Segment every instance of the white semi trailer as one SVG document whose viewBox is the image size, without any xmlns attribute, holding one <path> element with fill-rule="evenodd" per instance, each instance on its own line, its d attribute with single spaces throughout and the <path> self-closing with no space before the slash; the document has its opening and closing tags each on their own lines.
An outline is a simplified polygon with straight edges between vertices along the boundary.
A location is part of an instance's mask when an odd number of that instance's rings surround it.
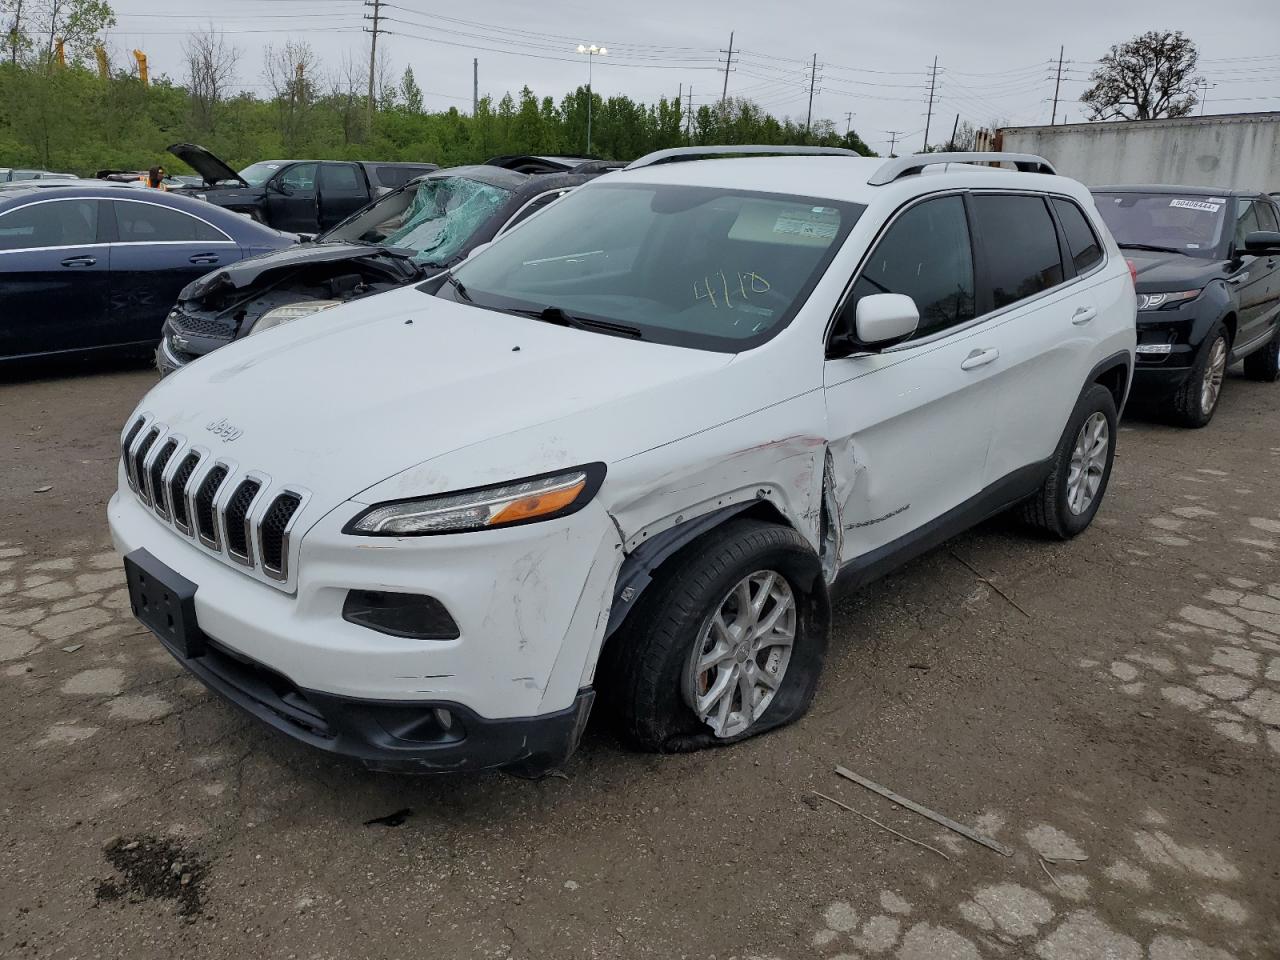
<svg viewBox="0 0 1280 960">
<path fill-rule="evenodd" d="M 1077 123 L 1053 126 L 1009 127 L 996 132 L 994 149 L 1039 155 L 1049 159 L 1060 173 L 1093 186 L 1108 184 L 1159 183 L 1280 192 L 1280 111 L 1145 121 Z"/>
</svg>

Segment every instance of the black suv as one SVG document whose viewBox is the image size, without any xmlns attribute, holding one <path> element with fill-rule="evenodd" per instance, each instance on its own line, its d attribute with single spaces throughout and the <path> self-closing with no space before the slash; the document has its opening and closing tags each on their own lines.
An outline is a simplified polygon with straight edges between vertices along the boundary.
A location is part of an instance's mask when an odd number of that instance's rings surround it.
<svg viewBox="0 0 1280 960">
<path fill-rule="evenodd" d="M 1161 185 L 1094 187 L 1097 209 L 1134 267 L 1138 301 L 1138 346 L 1133 398 L 1167 404 L 1177 421 L 1190 428 L 1207 425 L 1216 409 L 1227 367 L 1242 360 L 1245 376 L 1270 383 L 1280 378 L 1280 207 L 1273 198 L 1259 192 Z"/>
<path fill-rule="evenodd" d="M 313 241 L 209 273 L 184 289 L 165 323 L 156 364 L 165 376 L 192 360 L 243 336 L 359 298 L 435 276 L 574 188 L 619 165 L 602 161 L 581 161 L 568 172 L 524 173 L 511 168 L 511 158 L 497 158 L 489 164 L 449 168 L 420 177 L 383 197 Z"/>
<path fill-rule="evenodd" d="M 376 198 L 418 176 L 439 169 L 437 164 L 294 160 L 270 160 L 257 162 L 238 172 L 202 146 L 178 142 L 166 149 L 198 172 L 204 185 L 178 190 L 249 216 L 276 229 L 308 235 L 328 230 Z"/>
</svg>

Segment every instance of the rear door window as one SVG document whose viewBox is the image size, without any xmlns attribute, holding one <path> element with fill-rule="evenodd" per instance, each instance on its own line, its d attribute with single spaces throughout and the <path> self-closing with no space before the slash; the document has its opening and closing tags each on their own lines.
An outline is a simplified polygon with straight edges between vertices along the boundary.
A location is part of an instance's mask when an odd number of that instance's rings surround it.
<svg viewBox="0 0 1280 960">
<path fill-rule="evenodd" d="M 1103 256 L 1100 242 L 1082 210 L 1074 203 L 1068 200 L 1055 198 L 1052 202 L 1065 234 L 1069 253 L 1077 273 L 1082 274 L 1101 261 Z"/>
<path fill-rule="evenodd" d="M 351 195 L 364 193 L 364 188 L 354 164 L 323 164 L 320 169 L 320 188 L 322 193 Z"/>
<path fill-rule="evenodd" d="M 34 203 L 0 215 L 0 250 L 10 250 L 91 244 L 96 242 L 98 205 L 97 200 L 86 199 Z"/>
<path fill-rule="evenodd" d="M 999 309 L 1035 295 L 1063 282 L 1064 272 L 1056 229 L 1043 198 L 1038 196 L 978 194 L 971 198 L 975 227 L 983 251 L 987 285 L 993 309 Z"/>
<path fill-rule="evenodd" d="M 118 200 L 111 203 L 115 212 L 119 243 L 160 243 L 224 241 L 228 238 L 219 231 L 203 221 L 177 210 L 150 203 Z"/>
<path fill-rule="evenodd" d="M 846 329 L 852 329 L 858 301 L 865 296 L 884 293 L 904 294 L 912 298 L 920 314 L 920 323 L 914 338 L 924 337 L 972 319 L 975 315 L 974 262 L 963 200 L 958 196 L 948 196 L 926 201 L 913 206 L 894 221 L 868 258 L 845 309 Z"/>
</svg>

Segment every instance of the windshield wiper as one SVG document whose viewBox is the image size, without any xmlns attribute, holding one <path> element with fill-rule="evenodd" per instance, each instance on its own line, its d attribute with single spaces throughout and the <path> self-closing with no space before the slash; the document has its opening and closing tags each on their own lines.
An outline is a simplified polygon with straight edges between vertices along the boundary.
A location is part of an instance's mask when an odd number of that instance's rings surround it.
<svg viewBox="0 0 1280 960">
<path fill-rule="evenodd" d="M 643 339 L 643 333 L 639 328 L 629 325 L 613 322 L 582 317 L 572 314 L 557 306 L 548 306 L 540 310 L 515 308 L 504 311 L 517 315 L 529 317 L 536 320 L 575 329 L 599 331 L 639 339 Z"/>
<path fill-rule="evenodd" d="M 1134 249 L 1157 252 L 1166 252 L 1178 254 L 1183 254 L 1184 251 L 1172 247 L 1142 243 L 1130 242 L 1119 242 L 1117 245 L 1123 249 Z"/>
<path fill-rule="evenodd" d="M 462 302 L 470 303 L 474 303 L 473 298 L 468 294 L 464 285 L 453 274 L 449 274 L 446 278 L 445 282 L 453 286 Z"/>
</svg>

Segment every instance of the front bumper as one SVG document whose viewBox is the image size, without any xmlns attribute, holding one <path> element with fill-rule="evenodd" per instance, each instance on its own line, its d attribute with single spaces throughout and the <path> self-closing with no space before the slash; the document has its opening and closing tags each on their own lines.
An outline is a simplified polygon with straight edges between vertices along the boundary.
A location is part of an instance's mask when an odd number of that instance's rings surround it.
<svg viewBox="0 0 1280 960">
<path fill-rule="evenodd" d="M 1134 400 L 1161 397 L 1176 391 L 1185 381 L 1196 359 L 1198 344 L 1195 337 L 1197 325 L 1197 300 L 1172 310 L 1140 311 L 1137 316 L 1138 339 L 1133 387 Z M 1146 352 L 1157 348 L 1166 352 Z"/>
<path fill-rule="evenodd" d="M 562 765 L 577 747 L 594 699 L 593 689 L 580 690 L 569 708 L 533 717 L 488 719 L 461 704 L 445 700 L 415 701 L 383 701 L 340 696 L 299 688 L 282 675 L 207 638 L 202 653 L 188 658 L 159 634 L 155 635 L 178 662 L 217 694 L 279 732 L 317 749 L 358 760 L 373 769 L 390 772 L 433 773 L 507 768 L 534 777 Z"/>
<path fill-rule="evenodd" d="M 305 531 L 300 527 L 288 583 L 271 582 L 182 535 L 142 504 L 126 485 L 113 496 L 108 512 L 114 543 L 121 555 L 143 548 L 163 565 L 196 585 L 193 616 L 201 631 L 231 657 L 250 662 L 282 678 L 304 695 L 345 701 L 431 705 L 454 704 L 484 720 L 515 720 L 563 713 L 591 683 L 620 559 L 616 529 L 597 501 L 568 518 L 500 530 L 447 536 L 369 539 L 340 533 L 355 509 L 330 511 Z M 344 600 L 352 589 L 422 594 L 436 598 L 456 621 L 460 636 L 450 640 L 430 640 L 390 635 L 343 619 Z"/>
</svg>

